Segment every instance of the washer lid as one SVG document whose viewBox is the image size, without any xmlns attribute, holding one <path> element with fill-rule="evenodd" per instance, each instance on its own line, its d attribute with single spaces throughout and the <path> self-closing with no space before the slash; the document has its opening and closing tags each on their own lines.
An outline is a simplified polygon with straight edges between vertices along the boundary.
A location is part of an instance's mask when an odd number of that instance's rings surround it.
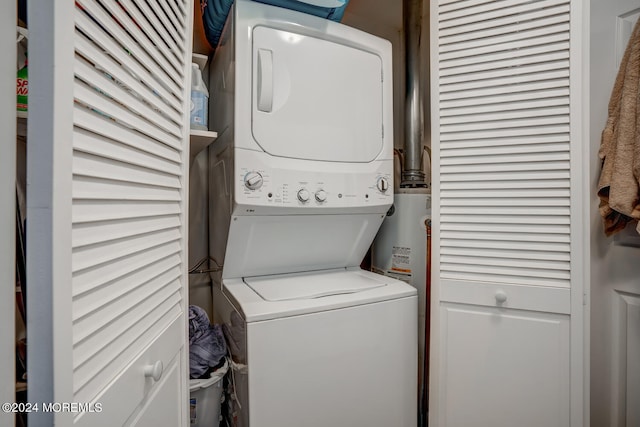
<svg viewBox="0 0 640 427">
<path fill-rule="evenodd" d="M 386 278 L 382 276 L 363 275 L 358 271 L 335 270 L 335 271 L 310 272 L 272 276 L 245 278 L 244 282 L 261 297 L 267 301 L 278 301 L 305 300 L 336 295 L 357 293 L 387 286 Z"/>
<path fill-rule="evenodd" d="M 229 301 L 241 314 L 247 323 L 298 316 L 340 309 L 346 309 L 360 305 L 396 301 L 407 298 L 416 300 L 410 304 L 417 304 L 417 290 L 409 284 L 354 267 L 355 268 L 317 271 L 270 276 L 242 278 L 228 278 L 222 280 L 222 292 Z M 347 292 L 350 287 L 352 293 L 340 293 L 318 297 L 309 296 L 323 291 L 316 287 L 314 292 L 302 292 L 307 282 L 313 282 L 324 288 L 325 293 L 331 286 L 335 292 Z M 255 291 L 253 285 L 269 298 L 277 297 L 284 298 L 300 298 L 275 301 L 267 300 Z M 262 286 L 260 285 L 276 282 L 277 286 Z M 271 295 L 270 288 L 279 290 Z M 358 282 L 363 285 L 356 291 Z M 341 282 L 344 286 L 335 286 Z"/>
</svg>

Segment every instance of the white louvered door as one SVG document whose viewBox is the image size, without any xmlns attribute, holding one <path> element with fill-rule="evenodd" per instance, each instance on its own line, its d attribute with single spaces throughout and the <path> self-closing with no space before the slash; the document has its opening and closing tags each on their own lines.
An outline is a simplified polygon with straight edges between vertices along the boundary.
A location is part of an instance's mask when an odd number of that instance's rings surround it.
<svg viewBox="0 0 640 427">
<path fill-rule="evenodd" d="M 29 401 L 41 403 L 68 402 L 82 405 L 58 412 L 41 411 L 29 415 L 30 426 L 62 425 L 103 426 L 137 425 L 176 426 L 187 424 L 187 383 L 188 361 L 186 350 L 187 267 L 186 262 L 189 108 L 192 8 L 192 0 L 91 0 L 63 1 L 35 0 L 30 2 L 30 105 L 28 154 L 29 364 Z"/>
<path fill-rule="evenodd" d="M 442 427 L 582 426 L 583 304 L 581 209 L 582 201 L 581 171 L 575 166 L 581 161 L 580 36 L 578 29 L 582 10 L 577 0 L 431 0 L 431 25 L 434 207 L 433 298 L 434 315 L 430 409 L 431 425 Z"/>
</svg>

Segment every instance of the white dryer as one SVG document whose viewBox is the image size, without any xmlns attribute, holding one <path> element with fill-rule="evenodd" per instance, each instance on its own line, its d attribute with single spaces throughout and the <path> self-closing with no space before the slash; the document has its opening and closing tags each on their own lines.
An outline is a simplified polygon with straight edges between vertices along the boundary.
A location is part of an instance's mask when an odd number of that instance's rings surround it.
<svg viewBox="0 0 640 427">
<path fill-rule="evenodd" d="M 393 149 L 391 43 L 346 26 L 292 11 L 248 1 L 238 0 L 232 9 L 212 63 L 210 90 L 212 101 L 210 123 L 220 135 L 209 151 L 210 181 L 210 255 L 222 269 L 214 275 L 214 320 L 223 324 L 232 352 L 238 426 L 265 427 L 337 426 L 354 427 L 414 427 L 417 415 L 417 290 L 402 282 L 358 268 L 393 200 Z"/>
</svg>

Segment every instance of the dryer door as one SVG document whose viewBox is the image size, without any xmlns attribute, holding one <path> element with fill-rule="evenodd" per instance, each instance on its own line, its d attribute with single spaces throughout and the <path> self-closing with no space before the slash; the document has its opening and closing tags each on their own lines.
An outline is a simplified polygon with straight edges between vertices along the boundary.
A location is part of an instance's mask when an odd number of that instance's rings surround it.
<svg viewBox="0 0 640 427">
<path fill-rule="evenodd" d="M 369 162 L 375 159 L 382 150 L 383 142 L 383 125 L 382 61 L 378 55 L 326 40 L 262 26 L 253 28 L 253 54 L 252 129 L 254 138 L 263 150 L 274 156 L 313 160 L 353 162 Z"/>
</svg>

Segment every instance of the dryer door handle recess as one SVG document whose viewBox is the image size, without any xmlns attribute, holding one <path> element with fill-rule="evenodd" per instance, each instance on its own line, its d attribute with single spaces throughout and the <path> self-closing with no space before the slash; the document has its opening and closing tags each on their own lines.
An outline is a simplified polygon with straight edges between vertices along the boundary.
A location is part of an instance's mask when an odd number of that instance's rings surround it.
<svg viewBox="0 0 640 427">
<path fill-rule="evenodd" d="M 258 110 L 264 112 L 271 112 L 273 103 L 273 58 L 271 50 L 263 49 L 259 49 L 257 58 L 258 64 L 257 104 Z"/>
</svg>

